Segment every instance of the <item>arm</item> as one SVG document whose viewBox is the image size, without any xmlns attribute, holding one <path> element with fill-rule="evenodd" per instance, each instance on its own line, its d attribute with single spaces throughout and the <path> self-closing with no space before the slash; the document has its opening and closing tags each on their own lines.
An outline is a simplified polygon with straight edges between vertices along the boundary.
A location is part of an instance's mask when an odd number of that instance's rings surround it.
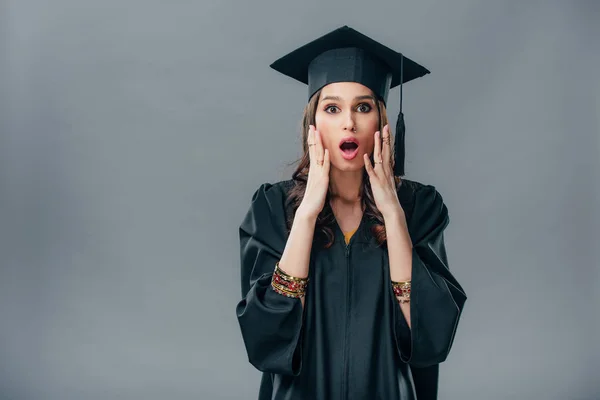
<svg viewBox="0 0 600 400">
<path fill-rule="evenodd" d="M 439 192 L 432 186 L 425 186 L 417 190 L 410 228 L 410 236 L 414 245 L 409 249 L 409 243 L 406 237 L 407 226 L 400 217 L 389 217 L 391 236 L 388 246 L 391 279 L 400 280 L 411 277 L 411 301 L 405 305 L 409 310 L 402 309 L 402 305 L 397 302 L 390 285 L 391 296 L 395 302 L 395 328 L 398 350 L 402 360 L 416 367 L 427 367 L 444 361 L 447 357 L 451 347 L 459 320 L 466 298 L 465 292 L 449 271 L 443 233 L 449 222 L 448 211 Z"/>
<path fill-rule="evenodd" d="M 412 272 L 412 244 L 406 220 L 405 214 L 401 207 L 398 207 L 397 211 L 389 215 L 384 215 L 384 220 L 388 245 L 389 262 L 390 272 L 390 279 L 393 281 L 407 281 L 411 280 Z M 410 328 L 410 303 L 398 303 L 409 328 Z"/>
<path fill-rule="evenodd" d="M 285 272 L 292 276 L 300 278 L 305 278 L 308 276 L 309 268 L 310 255 L 316 222 L 316 217 L 310 216 L 302 212 L 299 208 L 293 221 L 289 237 L 286 244 L 283 254 L 280 260 L 279 267 Z M 301 297 L 301 301 L 302 307 L 304 307 L 305 297 Z"/>
<path fill-rule="evenodd" d="M 276 293 L 270 285 L 276 262 L 280 260 L 280 268 L 292 276 L 304 277 L 308 275 L 310 252 L 316 219 L 314 221 L 298 212 L 295 218 L 288 238 L 286 233 L 284 205 L 285 195 L 281 189 L 269 184 L 263 184 L 253 196 L 252 203 L 240 227 L 240 239 L 242 300 L 236 305 L 236 313 L 250 363 L 260 371 L 294 375 L 299 374 L 301 367 L 301 335 L 304 299 L 290 298 Z"/>
</svg>

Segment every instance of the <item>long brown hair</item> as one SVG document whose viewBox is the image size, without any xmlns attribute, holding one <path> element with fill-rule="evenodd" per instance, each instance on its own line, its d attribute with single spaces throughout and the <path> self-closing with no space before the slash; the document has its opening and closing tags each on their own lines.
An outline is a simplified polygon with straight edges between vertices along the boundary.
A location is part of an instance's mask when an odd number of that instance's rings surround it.
<svg viewBox="0 0 600 400">
<path fill-rule="evenodd" d="M 306 187 L 310 165 L 310 160 L 307 139 L 310 125 L 316 125 L 315 118 L 321 90 L 313 95 L 304 109 L 301 131 L 301 141 L 303 148 L 303 156 L 297 161 L 298 165 L 291 178 L 295 183 L 288 193 L 287 202 L 292 211 L 289 215 L 287 223 L 288 232 L 290 230 L 296 211 L 303 199 Z M 386 240 L 386 235 L 383 217 L 375 204 L 368 174 L 363 167 L 363 176 L 361 192 L 361 204 L 366 216 L 376 222 L 372 227 L 371 232 L 381 246 Z M 335 217 L 329 205 L 330 191 L 328 190 L 324 207 L 317 218 L 315 230 L 317 235 L 323 239 L 325 249 L 329 247 L 334 243 L 334 235 L 332 227 L 335 221 Z M 379 118 L 379 131 L 382 132 L 384 127 L 388 122 L 385 104 L 376 97 L 376 107 Z M 393 154 L 390 158 L 390 165 L 392 172 L 394 167 L 394 159 Z M 396 176 L 395 181 L 397 191 L 400 183 L 400 177 Z M 394 149 L 393 135 L 390 130 L 391 149 Z M 371 154 L 370 159 L 373 166 L 373 158 Z"/>
</svg>

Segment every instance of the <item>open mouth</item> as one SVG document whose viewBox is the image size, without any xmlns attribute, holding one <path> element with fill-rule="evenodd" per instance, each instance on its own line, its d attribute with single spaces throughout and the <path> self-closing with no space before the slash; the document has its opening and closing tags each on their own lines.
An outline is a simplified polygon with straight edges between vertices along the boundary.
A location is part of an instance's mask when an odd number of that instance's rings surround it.
<svg viewBox="0 0 600 400">
<path fill-rule="evenodd" d="M 353 138 L 348 138 L 342 140 L 339 147 L 342 153 L 342 157 L 345 159 L 350 160 L 356 157 L 358 150 L 359 145 L 357 140 Z"/>
<path fill-rule="evenodd" d="M 358 145 L 354 142 L 344 142 L 340 147 L 341 150 L 345 152 L 351 152 L 355 151 L 358 147 Z"/>
</svg>

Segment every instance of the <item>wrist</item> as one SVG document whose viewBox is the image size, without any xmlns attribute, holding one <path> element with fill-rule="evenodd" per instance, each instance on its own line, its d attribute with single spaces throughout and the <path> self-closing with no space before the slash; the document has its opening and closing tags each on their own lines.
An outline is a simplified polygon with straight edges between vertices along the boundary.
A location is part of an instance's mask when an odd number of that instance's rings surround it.
<svg viewBox="0 0 600 400">
<path fill-rule="evenodd" d="M 316 222 L 318 215 L 307 211 L 301 206 L 300 205 L 296 211 L 294 218 L 295 221 L 299 221 L 305 223 L 310 223 L 312 224 L 317 223 Z"/>
<path fill-rule="evenodd" d="M 382 210 L 382 214 L 384 221 L 395 221 L 404 219 L 405 221 L 405 213 L 402 207 L 398 205 L 399 206 L 392 207 L 391 209 L 384 212 Z"/>
</svg>

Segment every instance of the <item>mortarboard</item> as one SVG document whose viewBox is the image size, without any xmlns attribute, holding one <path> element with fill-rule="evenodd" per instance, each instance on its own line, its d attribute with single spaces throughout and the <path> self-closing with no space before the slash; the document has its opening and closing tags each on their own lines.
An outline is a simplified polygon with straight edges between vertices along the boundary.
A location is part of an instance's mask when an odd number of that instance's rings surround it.
<svg viewBox="0 0 600 400">
<path fill-rule="evenodd" d="M 369 88 L 386 104 L 390 89 L 400 85 L 400 109 L 396 126 L 394 153 L 395 160 L 394 175 L 404 176 L 404 166 L 405 150 L 404 143 L 405 127 L 402 109 L 402 84 L 425 75 L 431 72 L 410 59 L 355 30 L 347 26 L 343 26 L 320 37 L 302 46 L 273 62 L 270 67 L 283 74 L 308 85 L 308 98 L 327 84 L 335 82 L 358 82 Z"/>
</svg>

